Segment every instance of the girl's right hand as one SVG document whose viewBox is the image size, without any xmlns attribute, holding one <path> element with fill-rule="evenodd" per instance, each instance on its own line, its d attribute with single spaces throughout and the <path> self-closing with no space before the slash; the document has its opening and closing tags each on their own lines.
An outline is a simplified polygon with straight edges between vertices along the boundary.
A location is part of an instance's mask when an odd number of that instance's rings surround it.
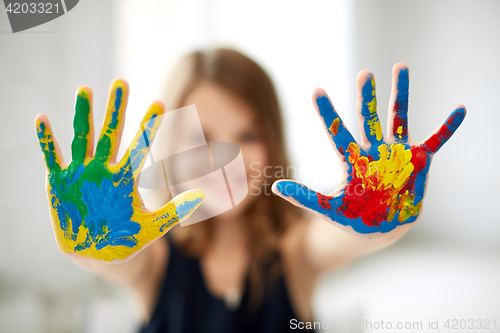
<svg viewBox="0 0 500 333">
<path fill-rule="evenodd" d="M 355 235 L 369 235 L 364 239 L 398 239 L 419 219 L 424 198 L 430 165 L 434 155 L 448 140 L 458 128 L 466 116 L 466 108 L 462 105 L 458 105 L 445 122 L 428 139 L 421 143 L 413 141 L 408 134 L 409 71 L 405 64 L 400 63 L 393 66 L 393 85 L 387 135 L 384 137 L 377 111 L 375 91 L 375 81 L 372 73 L 363 70 L 358 76 L 358 93 L 357 110 L 362 140 L 358 143 L 349 132 L 334 108 L 327 94 L 321 89 L 316 90 L 313 96 L 317 112 L 331 141 L 333 147 L 339 157 L 344 170 L 344 174 L 338 188 L 328 195 L 323 195 L 297 182 L 289 180 L 279 180 L 273 184 L 273 191 L 286 200 L 297 206 L 316 213 L 327 221 L 349 232 L 354 229 Z"/>
<path fill-rule="evenodd" d="M 164 105 L 157 100 L 151 105 L 142 122 L 141 127 L 121 161 L 115 162 L 123 128 L 129 89 L 127 82 L 123 80 L 115 80 L 111 86 L 107 111 L 98 143 L 94 154 L 94 134 L 92 110 L 92 90 L 88 87 L 78 88 L 74 121 L 74 136 L 71 147 L 72 159 L 70 165 L 65 165 L 59 148 L 46 115 L 41 114 L 36 117 L 37 134 L 47 167 L 47 190 L 49 207 L 54 231 L 59 248 L 68 255 L 77 260 L 97 264 L 96 261 L 121 262 L 137 254 L 150 243 L 163 235 L 176 224 L 187 218 L 197 209 L 204 199 L 204 194 L 199 190 L 192 190 L 181 193 L 160 209 L 154 212 L 149 211 L 144 205 L 137 189 L 138 182 L 137 178 L 140 173 L 164 111 Z"/>
</svg>

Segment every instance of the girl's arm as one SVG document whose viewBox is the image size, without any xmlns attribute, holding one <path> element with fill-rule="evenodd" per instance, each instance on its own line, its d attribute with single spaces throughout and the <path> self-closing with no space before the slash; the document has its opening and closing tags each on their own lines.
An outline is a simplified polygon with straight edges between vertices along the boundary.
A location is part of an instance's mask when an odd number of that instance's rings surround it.
<svg viewBox="0 0 500 333">
<path fill-rule="evenodd" d="M 304 257 L 309 263 L 312 269 L 320 273 L 324 271 L 339 268 L 357 258 L 377 251 L 391 245 L 404 235 L 410 227 L 410 225 L 405 225 L 398 228 L 393 232 L 386 234 L 386 237 L 378 237 L 374 239 L 369 239 L 352 235 L 339 229 L 327 223 L 321 218 L 314 216 L 307 222 L 304 228 L 303 236 L 300 242 Z"/>
<path fill-rule="evenodd" d="M 100 274 L 112 281 L 129 286 L 139 294 L 147 314 L 152 305 L 155 293 L 163 274 L 168 254 L 165 241 L 155 242 L 176 224 L 189 217 L 205 198 L 201 191 L 193 190 L 182 193 L 154 212 L 148 210 L 144 205 L 137 188 L 140 173 L 164 111 L 163 103 L 156 101 L 151 105 L 143 120 L 135 138 L 120 161 L 115 162 L 123 129 L 129 86 L 125 80 L 116 80 L 111 85 L 107 111 L 97 145 L 94 152 L 94 123 L 92 113 L 92 90 L 88 87 L 81 87 L 77 92 L 74 122 L 74 136 L 71 146 L 72 156 L 70 164 L 66 165 L 46 115 L 41 114 L 36 117 L 37 136 L 44 156 L 47 170 L 47 199 L 55 236 L 59 249 L 82 267 Z"/>
<path fill-rule="evenodd" d="M 169 248 L 166 243 L 166 240 L 160 240 L 153 243 L 132 259 L 124 263 L 108 265 L 92 270 L 110 282 L 125 286 L 132 291 L 134 295 L 138 300 L 140 316 L 144 323 L 148 321 L 152 313 L 158 297 L 168 262 L 169 254 Z"/>
</svg>

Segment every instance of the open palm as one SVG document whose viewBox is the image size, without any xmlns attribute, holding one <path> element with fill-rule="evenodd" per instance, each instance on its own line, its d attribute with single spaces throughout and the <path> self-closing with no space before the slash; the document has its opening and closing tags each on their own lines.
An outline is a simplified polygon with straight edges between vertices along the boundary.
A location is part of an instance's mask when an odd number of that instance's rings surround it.
<svg viewBox="0 0 500 333">
<path fill-rule="evenodd" d="M 274 183 L 273 191 L 285 199 L 298 206 L 320 214 L 333 222 L 352 227 L 357 233 L 368 234 L 379 232 L 386 233 L 401 225 L 415 222 L 420 214 L 432 157 L 451 136 L 463 121 L 466 111 L 464 106 L 459 105 L 440 128 L 424 142 L 419 144 L 412 141 L 408 134 L 408 92 L 409 88 L 408 69 L 405 64 L 396 64 L 393 69 L 393 84 L 388 124 L 388 135 L 384 138 L 377 112 L 374 77 L 369 71 L 363 71 L 358 76 L 358 116 L 362 140 L 360 145 L 356 142 L 338 115 L 325 92 L 319 88 L 315 92 L 313 98 L 319 115 L 346 172 L 339 188 L 329 195 L 320 194 L 295 181 L 283 180 Z"/>
<path fill-rule="evenodd" d="M 80 88 L 77 93 L 74 123 L 74 136 L 71 147 L 72 151 L 72 159 L 69 165 L 65 166 L 46 115 L 37 115 L 36 122 L 37 133 L 47 167 L 47 187 L 49 206 L 54 230 L 59 247 L 64 253 L 76 253 L 84 257 L 108 261 L 126 258 L 142 249 L 145 245 L 161 236 L 180 221 L 188 217 L 201 203 L 204 197 L 202 192 L 195 190 L 182 193 L 157 211 L 152 212 L 145 208 L 137 190 L 137 177 L 141 171 L 150 146 L 160 123 L 164 108 L 160 101 L 153 103 L 146 114 L 138 132 L 121 161 L 115 163 L 118 148 L 122 133 L 129 88 L 124 80 L 115 80 L 111 86 L 107 111 L 95 154 L 93 141 L 94 135 L 92 109 L 92 90 L 87 87 Z"/>
</svg>

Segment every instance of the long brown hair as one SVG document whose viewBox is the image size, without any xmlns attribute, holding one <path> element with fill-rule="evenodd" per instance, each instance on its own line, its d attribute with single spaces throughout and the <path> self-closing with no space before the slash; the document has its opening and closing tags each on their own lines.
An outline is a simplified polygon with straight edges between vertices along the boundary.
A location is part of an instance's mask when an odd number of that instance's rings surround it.
<svg viewBox="0 0 500 333">
<path fill-rule="evenodd" d="M 208 81 L 216 84 L 228 90 L 248 103 L 259 118 L 265 133 L 264 138 L 268 153 L 267 160 L 272 169 L 289 170 L 289 163 L 285 148 L 284 133 L 280 109 L 275 89 L 270 79 L 263 69 L 253 61 L 239 52 L 229 49 L 221 48 L 207 51 L 196 51 L 185 57 L 176 68 L 167 87 L 166 106 L 168 110 L 180 108 L 188 95 L 201 84 Z M 278 240 L 288 227 L 292 219 L 302 214 L 300 210 L 275 195 L 262 192 L 244 212 L 250 222 L 246 223 L 249 248 L 251 255 L 249 273 L 251 304 L 255 306 L 259 304 L 262 298 L 265 281 L 277 277 L 282 273 L 278 248 Z M 212 224 L 208 221 L 181 228 L 177 227 L 172 230 L 172 236 L 177 246 L 187 254 L 193 256 L 200 256 L 211 242 L 214 230 Z M 273 178 L 268 179 L 271 183 L 275 181 L 277 173 L 273 173 Z"/>
</svg>

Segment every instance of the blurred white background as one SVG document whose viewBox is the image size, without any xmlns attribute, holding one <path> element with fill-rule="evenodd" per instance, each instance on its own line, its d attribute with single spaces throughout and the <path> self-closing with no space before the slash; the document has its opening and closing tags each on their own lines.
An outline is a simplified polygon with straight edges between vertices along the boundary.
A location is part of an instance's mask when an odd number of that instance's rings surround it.
<svg viewBox="0 0 500 333">
<path fill-rule="evenodd" d="M 500 1 L 423 0 L 419 1 L 375 0 L 302 1 L 154 0 L 82 0 L 71 12 L 47 24 L 16 34 L 11 34 L 5 10 L 0 9 L 0 111 L 2 116 L 0 138 L 0 332 L 134 332 L 135 321 L 132 298 L 126 291 L 112 286 L 76 266 L 58 251 L 52 231 L 45 195 L 45 171 L 33 124 L 36 113 L 47 113 L 66 159 L 70 158 L 74 96 L 77 86 L 88 85 L 94 89 L 94 116 L 98 125 L 103 118 L 108 86 L 115 77 L 126 78 L 132 86 L 123 147 L 150 102 L 162 96 L 162 88 L 177 60 L 192 49 L 227 45 L 241 51 L 260 63 L 271 76 L 277 88 L 285 118 L 289 151 L 300 180 L 319 191 L 330 192 L 339 177 L 338 163 L 313 109 L 310 96 L 315 87 L 325 88 L 353 135 L 359 138 L 355 116 L 355 80 L 358 70 L 369 69 L 375 74 L 380 117 L 385 124 L 391 83 L 391 68 L 395 62 L 404 62 L 410 67 L 410 134 L 419 142 L 440 125 L 457 104 L 462 103 L 469 109 L 465 122 L 434 159 L 422 219 L 402 240 L 392 247 L 360 260 L 343 270 L 327 274 L 319 281 L 314 302 L 316 318 L 338 321 L 356 317 L 375 322 L 421 321 L 425 332 L 429 320 L 439 320 L 441 328 L 446 319 L 496 319 L 496 331 L 500 332 L 500 222 L 497 206 L 500 196 L 499 158 L 495 144 L 500 118 L 498 95 L 500 88 Z"/>
</svg>

